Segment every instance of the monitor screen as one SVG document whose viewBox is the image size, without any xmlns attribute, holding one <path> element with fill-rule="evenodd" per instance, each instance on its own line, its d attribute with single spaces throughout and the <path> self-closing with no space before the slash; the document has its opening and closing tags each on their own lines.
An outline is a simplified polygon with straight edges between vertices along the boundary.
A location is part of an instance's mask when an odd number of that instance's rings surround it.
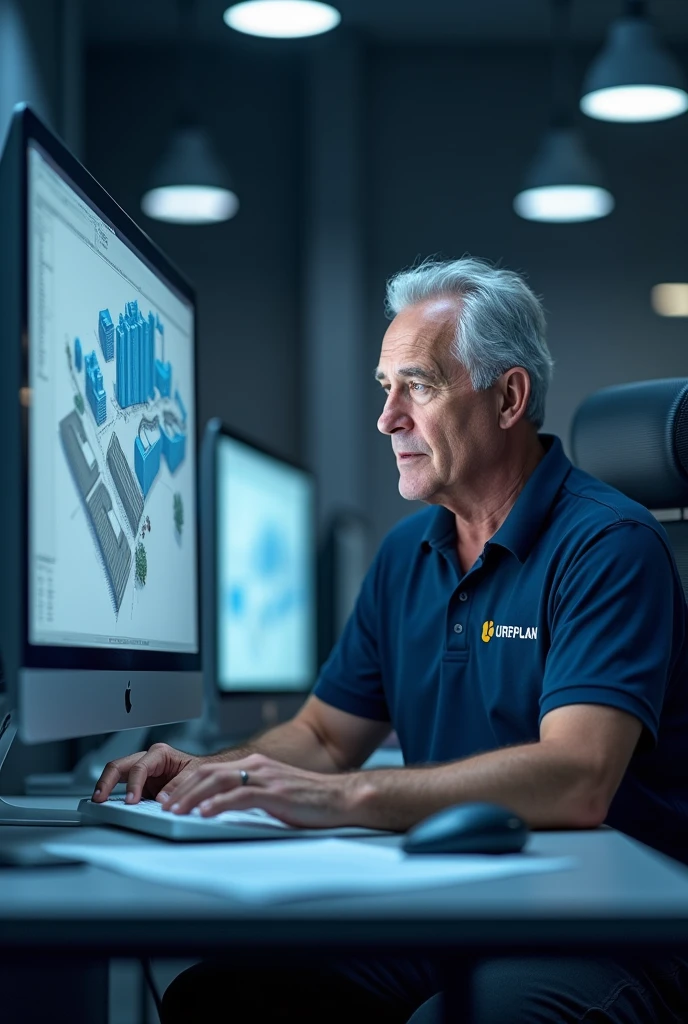
<svg viewBox="0 0 688 1024">
<path fill-rule="evenodd" d="M 194 310 L 190 302 L 130 243 L 35 140 L 30 140 L 28 154 L 28 378 L 29 382 L 28 521 L 28 641 L 34 645 L 181 652 L 198 652 L 194 374 Z"/>
<path fill-rule="evenodd" d="M 313 684 L 316 670 L 316 623 L 314 482 L 308 472 L 225 433 L 218 434 L 215 463 L 216 525 L 217 647 L 216 658 L 217 685 L 221 691 L 252 691 L 269 692 L 306 690 Z"/>
</svg>

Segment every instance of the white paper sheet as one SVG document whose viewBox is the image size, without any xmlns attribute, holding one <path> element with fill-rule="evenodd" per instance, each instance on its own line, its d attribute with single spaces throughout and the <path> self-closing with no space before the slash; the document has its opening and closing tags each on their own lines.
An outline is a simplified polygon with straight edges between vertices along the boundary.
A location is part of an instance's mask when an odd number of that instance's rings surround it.
<svg viewBox="0 0 688 1024">
<path fill-rule="evenodd" d="M 337 839 L 231 843 L 167 845 L 157 843 L 149 847 L 95 846 L 77 842 L 54 842 L 44 844 L 54 854 L 80 858 L 93 865 L 145 880 L 259 904 L 345 895 L 383 894 L 423 889 L 522 874 L 566 870 L 574 866 L 575 860 L 569 857 L 545 858 L 530 854 L 490 856 L 486 855 L 434 856 L 406 855 L 398 848 Z"/>
</svg>

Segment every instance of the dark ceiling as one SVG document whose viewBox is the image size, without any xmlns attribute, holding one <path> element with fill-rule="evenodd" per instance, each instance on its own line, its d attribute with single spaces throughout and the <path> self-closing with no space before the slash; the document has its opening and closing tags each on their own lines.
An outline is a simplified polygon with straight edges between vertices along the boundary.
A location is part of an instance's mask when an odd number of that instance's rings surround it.
<svg viewBox="0 0 688 1024">
<path fill-rule="evenodd" d="M 342 25 L 361 31 L 379 42 L 460 42 L 528 43 L 545 41 L 549 37 L 550 11 L 548 0 L 330 0 L 342 11 Z M 175 0 L 88 0 L 85 9 L 87 40 L 99 43 L 127 41 L 145 43 L 166 40 L 173 36 L 177 25 Z M 601 41 L 607 25 L 623 8 L 623 0 L 572 0 L 572 34 L 577 40 L 589 42 Z M 688 0 L 650 0 L 649 9 L 667 41 L 688 41 Z M 229 31 L 222 22 L 222 13 L 230 0 L 197 0 L 198 34 L 205 40 L 218 42 Z"/>
</svg>

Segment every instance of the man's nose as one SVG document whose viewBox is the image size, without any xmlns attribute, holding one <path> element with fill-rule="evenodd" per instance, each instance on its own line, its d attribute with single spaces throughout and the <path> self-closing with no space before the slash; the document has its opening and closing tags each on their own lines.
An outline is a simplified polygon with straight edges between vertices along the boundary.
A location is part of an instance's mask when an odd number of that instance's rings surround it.
<svg viewBox="0 0 688 1024">
<path fill-rule="evenodd" d="M 412 420 L 406 411 L 402 403 L 390 392 L 387 397 L 383 410 L 378 420 L 377 425 L 379 431 L 384 434 L 391 434 L 400 429 L 408 429 L 413 425 Z"/>
</svg>

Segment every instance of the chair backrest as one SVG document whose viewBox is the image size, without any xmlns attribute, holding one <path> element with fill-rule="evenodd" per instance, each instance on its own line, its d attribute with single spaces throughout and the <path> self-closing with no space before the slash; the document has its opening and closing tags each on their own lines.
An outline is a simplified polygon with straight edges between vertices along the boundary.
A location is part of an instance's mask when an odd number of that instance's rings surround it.
<svg viewBox="0 0 688 1024">
<path fill-rule="evenodd" d="M 685 592 L 688 599 L 688 459 L 688 378 L 672 378 L 640 382 L 605 388 L 588 397 L 576 410 L 571 429 L 571 449 L 573 461 L 577 466 L 613 486 L 659 515 L 673 550 Z M 675 510 L 673 519 L 667 517 L 667 510 Z"/>
</svg>

